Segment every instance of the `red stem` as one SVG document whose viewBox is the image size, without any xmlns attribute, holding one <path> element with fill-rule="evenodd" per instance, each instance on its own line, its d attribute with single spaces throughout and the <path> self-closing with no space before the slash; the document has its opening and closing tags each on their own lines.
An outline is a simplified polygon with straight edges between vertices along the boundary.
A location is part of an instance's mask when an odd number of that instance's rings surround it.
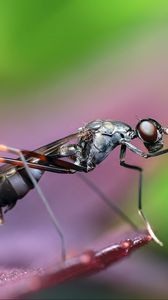
<svg viewBox="0 0 168 300">
<path fill-rule="evenodd" d="M 136 233 L 133 238 L 126 239 L 118 243 L 107 246 L 102 249 L 98 251 L 89 250 L 84 252 L 80 255 L 67 260 L 64 264 L 55 267 L 51 270 L 34 270 L 33 273 L 30 270 L 22 272 L 18 270 L 19 271 L 8 271 L 1 274 L 2 285 L 0 289 L 0 299 L 18 299 L 20 296 L 23 300 L 23 295 L 27 295 L 31 293 L 36 292 L 42 289 L 68 281 L 83 276 L 88 276 L 100 272 L 119 260 L 127 256 L 133 251 L 140 247 L 141 247 L 150 242 L 152 238 L 148 234 Z M 7 280 L 2 280 L 2 276 L 6 279 Z M 26 276 L 22 275 L 26 273 L 28 274 Z M 21 273 L 19 276 L 19 272 Z"/>
<path fill-rule="evenodd" d="M 113 244 L 102 249 L 103 250 L 96 251 L 90 250 L 86 251 L 79 256 L 70 259 L 66 261 L 64 265 L 50 274 L 44 275 L 38 277 L 38 282 L 37 286 L 33 284 L 34 286 L 34 290 L 38 290 L 42 288 L 46 288 L 50 286 L 57 285 L 64 282 L 83 276 L 88 276 L 103 270 L 119 260 L 129 255 L 130 253 L 138 248 L 143 246 L 153 239 L 147 234 L 141 234 L 131 239 L 127 239 L 117 244 Z"/>
</svg>

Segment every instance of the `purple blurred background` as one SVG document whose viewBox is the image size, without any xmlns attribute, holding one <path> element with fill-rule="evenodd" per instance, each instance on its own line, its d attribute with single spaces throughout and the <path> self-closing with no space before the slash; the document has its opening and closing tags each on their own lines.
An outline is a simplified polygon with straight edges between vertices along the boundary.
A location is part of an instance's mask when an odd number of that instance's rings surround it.
<svg viewBox="0 0 168 300">
<path fill-rule="evenodd" d="M 154 20 L 153 27 L 142 24 L 142 30 L 137 29 L 136 34 L 125 37 L 123 32 L 120 43 L 114 47 L 111 43 L 114 35 L 109 35 L 102 51 L 91 51 L 89 62 L 68 72 L 66 76 L 58 80 L 54 80 L 28 93 L 23 91 L 21 95 L 10 96 L 2 94 L 0 114 L 1 124 L 1 143 L 23 149 L 34 149 L 72 133 L 88 122 L 95 119 L 105 119 L 120 120 L 130 124 L 134 129 L 139 118 L 151 117 L 157 120 L 164 126 L 168 125 L 167 114 L 167 102 L 168 92 L 167 88 L 168 68 L 167 54 L 168 50 L 167 35 L 167 28 L 161 21 L 157 27 Z M 144 194 L 144 208 L 156 230 L 165 243 L 165 249 L 150 245 L 102 274 L 94 277 L 90 280 L 91 284 L 103 284 L 109 287 L 122 287 L 126 294 L 139 299 L 147 297 L 153 299 L 159 297 L 166 299 L 168 292 L 166 279 L 168 275 L 167 266 L 168 241 L 167 236 L 167 201 L 161 202 L 163 191 L 167 189 L 167 185 L 161 185 L 162 179 L 166 172 L 166 157 L 158 158 L 146 161 L 128 152 L 127 157 L 129 162 L 138 164 L 145 167 Z M 124 232 L 131 231 L 130 227 L 108 209 L 99 197 L 86 186 L 77 175 L 65 175 L 45 173 L 41 180 L 40 185 L 48 199 L 60 223 L 65 234 L 66 245 L 68 250 L 78 252 L 93 247 L 115 241 Z M 35 190 L 33 190 L 22 200 L 18 201 L 17 206 L 5 216 L 5 225 L 0 228 L 1 243 L 0 258 L 0 264 L 4 267 L 26 267 L 45 266 L 60 258 L 60 243 L 54 228 Z M 144 228 L 137 214 L 137 177 L 134 172 L 123 169 L 119 166 L 119 149 L 116 149 L 107 159 L 92 172 L 85 174 L 99 186 L 105 194 L 138 223 L 140 228 Z M 155 195 L 159 195 L 160 199 L 154 199 Z M 134 143 L 143 148 L 140 142 Z M 160 207 L 156 206 L 155 202 L 160 203 Z M 140 21 L 143 16 L 139 15 Z"/>
</svg>

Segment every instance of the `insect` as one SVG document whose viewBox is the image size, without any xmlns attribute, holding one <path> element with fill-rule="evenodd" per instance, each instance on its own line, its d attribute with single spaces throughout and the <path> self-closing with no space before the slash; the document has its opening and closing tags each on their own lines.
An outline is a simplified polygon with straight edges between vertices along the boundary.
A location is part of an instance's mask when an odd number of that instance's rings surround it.
<svg viewBox="0 0 168 300">
<path fill-rule="evenodd" d="M 85 172 L 90 172 L 108 156 L 115 147 L 120 146 L 120 166 L 137 171 L 139 175 L 138 202 L 138 209 L 139 213 L 142 218 L 149 233 L 155 242 L 162 246 L 162 243 L 156 236 L 142 209 L 142 179 L 143 169 L 138 166 L 129 164 L 125 161 L 127 149 L 144 158 L 148 158 L 162 155 L 168 152 L 168 149 L 160 150 L 164 145 L 163 138 L 164 134 L 168 135 L 168 128 L 164 128 L 155 120 L 151 118 L 147 118 L 139 121 L 134 130 L 125 123 L 119 121 L 103 120 L 97 120 L 90 122 L 83 127 L 79 128 L 77 132 L 39 148 L 34 151 L 21 150 L 1 145 L 0 146 L 0 151 L 17 154 L 18 158 L 0 157 L 0 162 L 5 164 L 0 167 L 0 222 L 3 223 L 3 209 L 5 208 L 4 212 L 6 212 L 14 207 L 17 201 L 25 196 L 31 189 L 35 187 L 45 206 L 53 222 L 60 237 L 61 242 L 62 257 L 64 261 L 66 256 L 65 248 L 64 237 L 60 226 L 48 202 L 39 186 L 38 182 L 45 171 L 56 173 L 69 174 Z M 85 178 L 86 183 L 101 196 L 106 203 L 113 208 L 123 217 L 127 218 L 121 211 L 112 204 L 109 201 L 92 182 Z M 131 143 L 135 138 L 139 138 L 147 149 L 147 153 L 141 150 Z"/>
</svg>

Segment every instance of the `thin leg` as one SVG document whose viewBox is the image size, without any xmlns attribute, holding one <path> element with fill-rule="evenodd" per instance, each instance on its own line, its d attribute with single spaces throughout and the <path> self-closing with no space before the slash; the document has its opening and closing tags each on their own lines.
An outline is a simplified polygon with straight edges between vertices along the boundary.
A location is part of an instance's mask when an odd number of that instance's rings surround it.
<svg viewBox="0 0 168 300">
<path fill-rule="evenodd" d="M 160 151 L 152 153 L 147 153 L 147 158 L 154 157 L 166 154 L 168 153 L 168 149 L 165 149 Z"/>
<path fill-rule="evenodd" d="M 146 152 L 144 152 L 140 149 L 133 145 L 129 142 L 124 139 L 121 139 L 120 143 L 124 148 L 124 146 L 126 147 L 131 151 L 142 157 L 147 158 L 145 159 L 158 156 L 163 155 L 168 153 L 168 149 L 166 149 L 156 152 L 152 153 Z"/>
<path fill-rule="evenodd" d="M 46 208 L 49 215 L 60 237 L 61 243 L 61 249 L 62 259 L 64 262 L 66 257 L 65 244 L 64 237 L 60 226 L 47 200 L 43 193 L 36 180 L 32 174 L 29 168 L 24 156 L 20 150 L 18 149 L 13 148 L 5 146 L 6 145 L 0 145 L 0 151 L 9 152 L 18 155 L 23 163 L 23 164 L 28 175 L 37 191 L 42 201 Z"/>
<path fill-rule="evenodd" d="M 153 231 L 149 222 L 148 221 L 148 220 L 144 214 L 142 208 L 142 174 L 143 170 L 141 167 L 134 165 L 132 165 L 125 163 L 125 160 L 126 148 L 125 146 L 121 146 L 120 159 L 120 165 L 126 168 L 132 169 L 139 172 L 139 177 L 138 194 L 138 211 L 140 215 L 145 223 L 147 229 L 149 233 L 155 242 L 159 244 L 161 246 L 163 246 L 163 243 L 158 239 Z"/>
<path fill-rule="evenodd" d="M 123 211 L 112 202 L 111 201 L 101 190 L 102 189 L 99 189 L 97 185 L 95 185 L 92 181 L 82 174 L 78 173 L 77 175 L 86 183 L 88 187 L 97 194 L 104 203 L 118 215 L 125 221 L 130 224 L 133 229 L 136 230 L 137 230 L 137 227 Z"/>
</svg>

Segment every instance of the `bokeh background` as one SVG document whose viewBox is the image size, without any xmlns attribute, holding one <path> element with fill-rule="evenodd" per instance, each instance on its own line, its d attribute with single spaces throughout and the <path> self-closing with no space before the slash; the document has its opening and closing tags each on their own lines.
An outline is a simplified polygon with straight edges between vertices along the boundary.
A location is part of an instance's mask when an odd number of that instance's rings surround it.
<svg viewBox="0 0 168 300">
<path fill-rule="evenodd" d="M 138 118 L 151 117 L 157 119 L 163 126 L 167 126 L 168 94 L 168 2 L 163 0 L 159 1 L 143 0 L 107 0 L 103 1 L 97 0 L 47 0 L 0 0 L 0 113 L 1 143 L 23 149 L 34 149 L 76 131 L 79 127 L 96 118 L 118 120 L 126 122 L 135 128 Z M 165 243 L 162 248 L 152 243 L 147 247 L 138 251 L 126 260 L 117 264 L 101 274 L 34 295 L 32 299 L 113 299 L 167 299 L 168 295 L 168 225 L 167 210 L 168 212 L 167 156 L 159 157 L 146 161 L 128 152 L 128 161 L 144 167 L 143 207 L 159 238 Z M 121 232 L 131 231 L 128 225 L 105 206 L 99 197 L 86 186 L 77 175 L 46 174 L 41 179 L 40 184 L 48 198 L 63 228 L 68 251 L 80 252 L 91 247 L 102 246 L 120 239 Z M 13 210 L 6 215 L 6 223 L 0 230 L 1 245 L 0 250 L 0 265 L 4 267 L 24 267 L 29 268 L 51 264 L 60 258 L 60 244 L 53 227 L 35 191 L 31 191 Z M 96 183 L 109 198 L 121 208 L 143 229 L 145 227 L 137 215 L 137 177 L 135 173 L 119 167 L 119 149 L 117 149 L 94 171 L 85 175 Z"/>
</svg>

